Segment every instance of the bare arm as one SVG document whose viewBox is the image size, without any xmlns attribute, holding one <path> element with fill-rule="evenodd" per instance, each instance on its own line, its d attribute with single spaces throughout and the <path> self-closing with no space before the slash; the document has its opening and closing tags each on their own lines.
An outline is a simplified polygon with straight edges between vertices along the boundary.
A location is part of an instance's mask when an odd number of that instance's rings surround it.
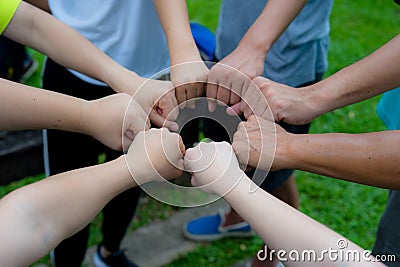
<svg viewBox="0 0 400 267">
<path fill-rule="evenodd" d="M 282 157 L 282 161 L 288 164 L 283 168 L 292 168 L 311 172 L 327 176 L 379 187 L 400 190 L 400 152 L 398 148 L 400 144 L 400 131 L 386 131 L 384 132 L 379 132 L 360 134 L 344 134 L 338 133 L 298 135 L 292 136 L 291 141 L 285 143 L 289 146 L 277 150 L 278 154 L 281 150 L 286 151 L 283 155 L 277 154 L 278 159 Z"/>
<path fill-rule="evenodd" d="M 170 133 L 165 130 L 153 129 L 146 132 L 141 132 L 132 144 L 128 154 L 108 163 L 86 168 L 71 171 L 53 176 L 36 183 L 24 187 L 12 192 L 0 200 L 0 215 L 5 219 L 0 221 L 0 266 L 27 266 L 47 253 L 64 239 L 74 234 L 90 222 L 106 204 L 110 199 L 127 189 L 137 185 L 157 180 L 175 178 L 183 172 L 174 166 L 182 166 L 183 145 L 179 135 Z M 137 154 L 144 149 L 148 154 Z M 129 205 L 133 203 L 125 203 Z"/>
<path fill-rule="evenodd" d="M 11 82 L 4 79 L 0 79 L 0 97 L 1 101 L 0 110 L 0 124 L 1 130 L 42 129 L 40 128 L 55 129 L 59 129 L 69 131 L 78 132 L 80 120 L 85 106 L 89 102 L 82 99 L 60 94 L 55 92 L 34 88 L 17 83 Z"/>
<path fill-rule="evenodd" d="M 364 250 L 355 244 L 323 225 L 305 215 L 257 187 L 240 169 L 236 158 L 230 145 L 225 143 L 201 143 L 197 147 L 186 150 L 184 165 L 192 172 L 192 184 L 207 192 L 222 196 L 252 227 L 266 244 L 276 251 L 283 250 L 286 254 L 278 254 L 278 256 L 286 258 L 284 262 L 285 266 L 364 266 L 372 258 L 364 257 Z M 360 262 L 348 260 L 344 257 L 340 260 L 332 260 L 327 253 L 329 249 L 338 251 L 342 250 L 345 254 L 354 250 L 360 257 Z M 300 258 L 296 260 L 288 256 L 294 249 L 301 256 L 306 251 L 313 251 L 316 259 Z M 347 247 L 338 247 L 338 240 L 343 240 L 347 243 Z M 383 266 L 382 264 L 376 263 L 372 266 Z"/>
<path fill-rule="evenodd" d="M 128 147 L 137 133 L 150 127 L 147 114 L 136 101 L 126 94 L 117 94 L 96 100 L 88 101 L 54 92 L 35 88 L 1 79 L 0 80 L 0 130 L 43 129 L 41 128 L 62 130 L 87 134 L 95 138 L 111 148 L 118 150 Z"/>
<path fill-rule="evenodd" d="M 159 81 L 141 78 L 135 73 L 121 66 L 74 30 L 47 13 L 22 1 L 14 16 L 6 29 L 4 34 L 8 37 L 18 42 L 33 48 L 47 55 L 65 67 L 76 70 L 106 83 L 117 92 L 122 92 L 134 96 L 153 122 L 159 127 L 164 126 L 173 129 L 177 128 L 176 124 L 172 122 L 177 118 L 177 113 L 174 109 L 176 102 L 172 83 L 167 81 Z M 168 121 L 165 119 L 171 114 Z"/>
<path fill-rule="evenodd" d="M 194 108 L 194 102 L 192 101 L 185 103 L 186 101 L 203 95 L 206 80 L 207 82 L 208 69 L 202 61 L 201 57 L 194 40 L 191 32 L 187 8 L 186 0 L 153 0 L 155 6 L 162 25 L 167 38 L 171 63 L 171 80 L 176 88 L 176 95 L 178 104 L 186 105 L 191 108 Z"/>
<path fill-rule="evenodd" d="M 272 170 L 287 169 L 297 169 L 363 184 L 400 190 L 400 152 L 398 148 L 400 144 L 400 131 L 391 131 L 357 134 L 348 134 L 338 133 L 297 135 L 288 133 L 280 126 L 272 122 L 251 116 L 247 122 L 242 123 L 234 137 L 233 147 L 240 161 L 245 164 L 263 169 L 269 169 L 272 161 Z"/>
<path fill-rule="evenodd" d="M 207 87 L 207 96 L 211 98 L 217 99 L 227 104 L 235 104 L 240 101 L 240 97 L 247 90 L 249 90 L 251 85 L 250 80 L 264 73 L 264 65 L 268 52 L 271 47 L 303 8 L 307 1 L 305 0 L 269 0 L 259 16 L 243 37 L 236 49 L 211 69 L 209 76 L 209 83 Z M 210 111 L 216 106 L 210 103 Z M 231 67 L 223 66 L 227 65 Z"/>
<path fill-rule="evenodd" d="M 110 58 L 87 40 L 77 32 L 49 14 L 25 2 L 21 3 L 4 33 L 5 36 L 15 41 L 39 51 L 47 55 L 63 66 L 76 70 L 108 84 L 117 92 L 124 92 L 132 95 L 142 82 L 136 74 L 125 69 Z"/>
<path fill-rule="evenodd" d="M 341 70 L 329 77 L 313 85 L 297 89 L 281 84 L 276 83 L 262 77 L 255 78 L 254 82 L 258 85 L 268 101 L 271 110 L 274 116 L 275 121 L 284 121 L 291 124 L 303 124 L 309 122 L 316 117 L 333 110 L 341 107 L 367 99 L 400 86 L 400 34 L 373 53 L 361 60 Z"/>
</svg>

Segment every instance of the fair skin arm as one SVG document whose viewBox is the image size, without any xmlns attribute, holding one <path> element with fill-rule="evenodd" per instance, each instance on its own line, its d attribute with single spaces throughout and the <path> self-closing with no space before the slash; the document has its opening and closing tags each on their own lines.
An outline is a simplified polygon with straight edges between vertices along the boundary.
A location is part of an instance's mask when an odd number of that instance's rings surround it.
<svg viewBox="0 0 400 267">
<path fill-rule="evenodd" d="M 262 169 L 269 169 L 272 161 L 272 170 L 289 169 L 296 169 L 363 184 L 392 189 L 400 190 L 400 180 L 395 178 L 400 176 L 400 151 L 397 149 L 400 143 L 400 131 L 390 131 L 355 134 L 336 133 L 318 134 L 305 134 L 299 135 L 288 133 L 281 127 L 272 122 L 251 116 L 247 122 L 241 123 L 234 137 L 233 147 L 240 161 L 253 167 L 257 166 Z M 274 155 L 271 147 L 276 137 L 276 150 L 273 158 L 267 155 Z"/>
<path fill-rule="evenodd" d="M 141 78 L 135 73 L 121 66 L 87 40 L 77 32 L 49 14 L 25 2 L 21 3 L 4 33 L 6 37 L 37 50 L 45 54 L 57 62 L 65 67 L 70 68 L 104 82 L 112 88 L 118 93 L 126 93 L 130 95 L 134 95 L 136 100 L 150 117 L 151 121 L 160 127 L 164 125 L 171 129 L 177 129 L 176 124 L 172 122 L 177 118 L 177 112 L 173 111 L 176 104 L 172 83 L 165 81 L 159 81 Z"/>
<path fill-rule="evenodd" d="M 12 192 L 0 200 L 0 213 L 5 220 L 0 220 L 0 234 L 2 238 L 0 245 L 0 266 L 27 266 L 46 254 L 64 239 L 74 234 L 90 222 L 106 204 L 111 199 L 125 190 L 137 185 L 161 179 L 168 179 L 179 176 L 182 171 L 174 167 L 171 163 L 181 167 L 183 163 L 182 157 L 184 149 L 179 136 L 160 129 L 152 129 L 145 133 L 141 132 L 132 144 L 128 154 L 112 161 L 99 165 L 62 173 L 21 188 Z M 131 171 L 137 168 L 141 170 L 142 178 Z M 148 151 L 147 157 L 136 152 L 144 149 Z M 151 162 L 157 162 L 156 168 L 151 167 Z M 150 140 L 145 142 L 144 136 Z M 169 160 L 173 160 L 170 164 Z"/>
<path fill-rule="evenodd" d="M 137 133 L 150 127 L 146 114 L 136 101 L 126 94 L 118 94 L 95 100 L 89 101 L 45 90 L 41 90 L 6 80 L 0 79 L 0 124 L 0 130 L 43 129 L 41 128 L 62 130 L 87 134 L 97 139 L 106 145 L 117 150 L 122 150 L 124 147 L 128 147 Z"/>
<path fill-rule="evenodd" d="M 167 38 L 169 48 L 171 64 L 171 80 L 176 88 L 176 97 L 179 105 L 182 103 L 181 107 L 186 106 L 190 108 L 194 108 L 194 101 L 184 102 L 203 95 L 205 83 L 207 81 L 208 69 L 202 60 L 191 33 L 186 1 L 184 0 L 153 0 L 155 6 L 162 25 Z"/>
<path fill-rule="evenodd" d="M 263 190 L 250 190 L 257 187 L 241 170 L 231 147 L 226 143 L 204 143 L 192 149 L 188 149 L 185 156 L 184 164 L 192 173 L 192 184 L 207 192 L 223 196 L 228 203 L 248 222 L 270 249 L 283 250 L 288 253 L 293 250 L 298 251 L 300 255 L 305 250 L 313 250 L 318 257 L 325 255 L 321 261 L 291 261 L 287 254 L 288 261 L 284 262 L 285 266 L 365 266 L 367 263 L 372 266 L 384 266 L 380 263 L 370 262 L 362 256 L 365 250 L 328 228 L 279 200 Z M 360 262 L 340 260 L 332 261 L 324 251 L 330 248 L 339 250 L 337 242 L 341 239 L 346 241 L 348 245 L 343 251 L 357 251 L 361 258 Z M 210 158 L 216 159 L 210 162 Z"/>
<path fill-rule="evenodd" d="M 275 121 L 284 121 L 290 124 L 304 124 L 321 115 L 332 110 L 367 99 L 397 87 L 400 85 L 400 41 L 400 35 L 398 35 L 373 53 L 361 60 L 339 71 L 333 75 L 313 85 L 297 89 L 281 84 L 273 82 L 265 78 L 259 77 L 255 78 L 254 81 L 267 99 Z"/>
<path fill-rule="evenodd" d="M 262 12 L 243 37 L 236 49 L 230 54 L 220 61 L 221 64 L 215 65 L 210 71 L 207 89 L 207 97 L 218 100 L 226 104 L 235 104 L 240 101 L 240 97 L 251 85 L 251 79 L 264 74 L 264 66 L 266 57 L 270 48 L 303 8 L 307 1 L 305 0 L 269 0 Z M 215 104 L 210 101 L 209 106 L 210 110 L 215 109 Z"/>
</svg>

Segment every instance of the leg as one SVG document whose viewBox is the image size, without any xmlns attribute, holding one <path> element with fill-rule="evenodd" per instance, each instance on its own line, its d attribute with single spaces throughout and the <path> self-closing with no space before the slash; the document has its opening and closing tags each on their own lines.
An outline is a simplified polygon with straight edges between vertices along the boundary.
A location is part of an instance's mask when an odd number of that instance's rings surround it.
<svg viewBox="0 0 400 267">
<path fill-rule="evenodd" d="M 400 191 L 394 190 L 390 190 L 389 195 L 388 202 L 385 211 L 382 216 L 379 223 L 376 239 L 372 253 L 374 255 L 395 255 L 396 259 L 395 261 L 384 261 L 383 263 L 391 267 L 400 267 L 400 232 L 399 228 L 400 222 L 400 215 L 399 211 L 400 203 Z"/>
</svg>

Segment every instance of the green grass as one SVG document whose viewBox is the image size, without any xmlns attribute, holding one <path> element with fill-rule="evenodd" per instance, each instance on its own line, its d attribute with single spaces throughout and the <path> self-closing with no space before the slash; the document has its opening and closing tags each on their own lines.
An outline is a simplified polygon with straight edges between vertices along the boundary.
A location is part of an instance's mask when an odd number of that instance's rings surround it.
<svg viewBox="0 0 400 267">
<path fill-rule="evenodd" d="M 297 171 L 297 182 L 300 194 L 301 204 L 301 211 L 350 239 L 366 249 L 371 249 L 373 244 L 378 221 L 384 209 L 387 196 L 386 190 L 361 185 Z M 391 0 L 377 0 L 373 1 L 363 0 L 355 1 L 335 0 L 331 18 L 331 40 L 329 52 L 329 69 L 325 76 L 329 76 L 344 67 L 364 57 L 398 34 L 400 27 L 400 10 Z M 172 267 L 195 266 L 228 266 L 241 259 L 253 256 L 263 243 L 258 237 L 249 239 L 232 239 L 206 243 L 200 243 L 194 251 L 182 256 L 167 266 Z M 379 96 L 366 101 L 333 111 L 314 120 L 310 132 L 315 133 L 340 132 L 356 133 L 378 131 L 386 129 L 374 112 Z M 156 220 L 161 220 L 166 218 L 176 210 L 151 198 L 143 198 L 131 227 L 132 230 Z M 191 20 L 202 23 L 215 32 L 218 18 L 220 0 L 188 0 L 189 12 Z M 7 186 L 0 187 L 0 197 L 21 186 L 41 179 L 43 175 L 33 176 Z M 96 244 L 101 240 L 100 228 L 101 220 L 100 214 L 92 224 L 89 246 Z M 33 86 L 40 87 L 40 71 L 26 82 Z M 42 56 L 37 52 L 30 50 L 37 60 L 42 61 Z M 49 258 L 45 257 L 40 262 L 49 263 Z"/>
</svg>

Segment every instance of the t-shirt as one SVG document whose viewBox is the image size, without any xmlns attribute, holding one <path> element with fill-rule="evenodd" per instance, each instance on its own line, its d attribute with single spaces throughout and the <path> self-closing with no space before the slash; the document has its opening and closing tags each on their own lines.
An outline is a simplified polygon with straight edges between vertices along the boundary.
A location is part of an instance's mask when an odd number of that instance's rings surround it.
<svg viewBox="0 0 400 267">
<path fill-rule="evenodd" d="M 315 80 L 316 73 L 323 74 L 328 68 L 327 55 L 329 43 L 329 36 L 330 28 L 329 19 L 333 3 L 333 0 L 309 0 L 302 10 L 271 48 L 266 59 L 264 76 L 278 82 L 293 86 L 297 86 Z M 223 0 L 220 12 L 219 23 L 216 34 L 217 42 L 216 55 L 218 59 L 222 59 L 235 49 L 244 35 L 261 13 L 268 0 Z"/>
<path fill-rule="evenodd" d="M 0 34 L 2 34 L 10 22 L 22 0 L 4 0 L 0 1 Z"/>
<path fill-rule="evenodd" d="M 169 55 L 167 41 L 152 1 L 148 0 L 68 0 L 64 1 L 56 0 L 49 0 L 49 6 L 54 16 L 79 32 L 101 50 L 112 58 L 121 65 L 135 72 L 142 77 L 150 77 L 159 72 L 169 67 Z M 75 71 L 70 71 L 83 80 L 94 84 L 105 85 L 102 83 Z"/>
<path fill-rule="evenodd" d="M 382 120 L 389 130 L 400 130 L 400 88 L 398 88 L 384 93 L 379 102 L 377 106 L 377 113 L 380 119 Z"/>
</svg>

